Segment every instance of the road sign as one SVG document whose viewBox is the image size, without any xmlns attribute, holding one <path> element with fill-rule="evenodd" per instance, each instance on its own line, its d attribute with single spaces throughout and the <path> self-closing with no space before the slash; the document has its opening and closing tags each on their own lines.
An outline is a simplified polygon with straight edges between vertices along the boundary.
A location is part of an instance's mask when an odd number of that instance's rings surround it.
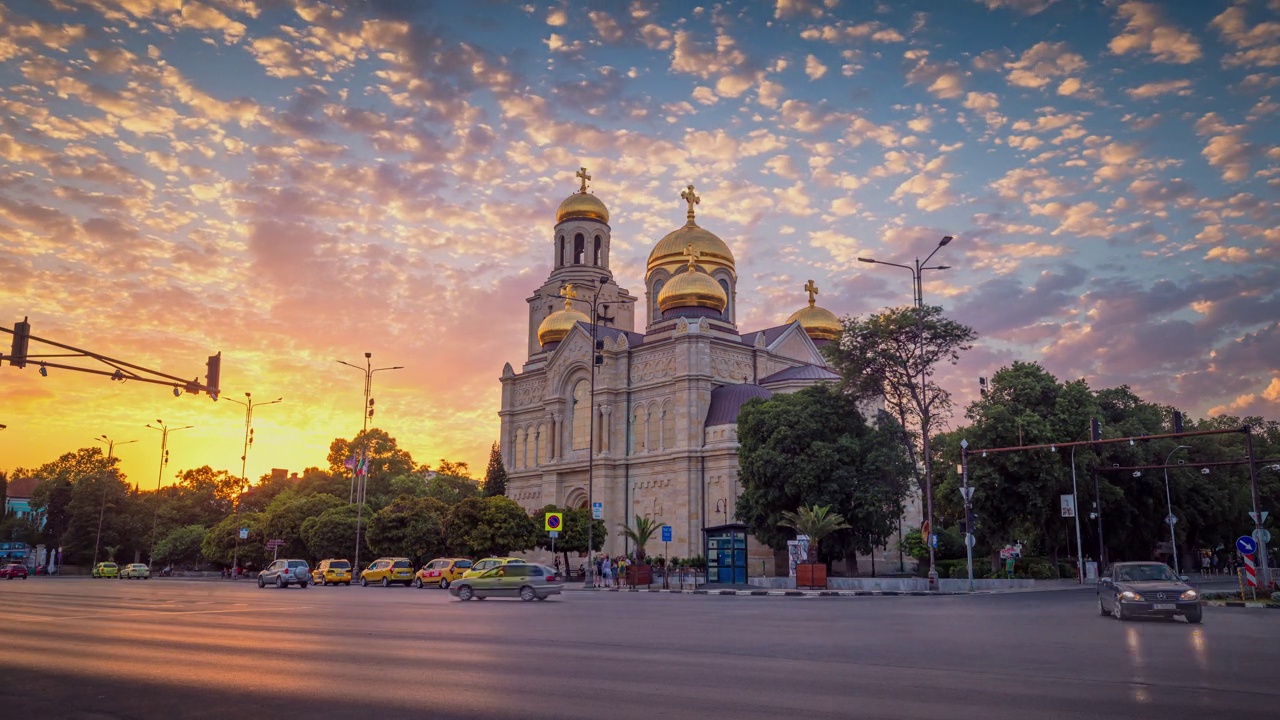
<svg viewBox="0 0 1280 720">
<path fill-rule="evenodd" d="M 974 487 L 961 487 L 960 490 L 963 498 L 966 502 L 971 501 L 974 490 Z"/>
<path fill-rule="evenodd" d="M 1074 495 L 1068 494 L 1060 495 L 1061 516 L 1065 518 L 1074 518 L 1076 514 L 1075 499 Z"/>
<path fill-rule="evenodd" d="M 1268 544 L 1271 540 L 1271 535 L 1270 530 L 1258 528 L 1252 533 L 1252 537 L 1260 544 Z"/>
<path fill-rule="evenodd" d="M 239 539 L 248 539 L 248 528 L 241 528 L 239 531 Z"/>
<path fill-rule="evenodd" d="M 592 511 L 593 519 L 599 520 L 603 519 L 603 502 L 594 502 L 592 505 Z"/>
<path fill-rule="evenodd" d="M 966 537 L 965 540 L 967 547 L 972 548 L 974 547 L 976 542 L 975 537 L 972 533 L 966 533 Z"/>
<path fill-rule="evenodd" d="M 266 542 L 267 547 L 277 547 L 282 546 L 287 543 L 282 539 L 271 539 Z"/>
<path fill-rule="evenodd" d="M 1178 518 L 1174 515 L 1171 514 L 1165 517 L 1165 522 L 1171 526 L 1176 525 Z"/>
<path fill-rule="evenodd" d="M 554 531 L 549 531 L 549 537 L 552 539 L 556 539 L 559 537 L 560 533 L 557 531 L 552 530 Z"/>
<path fill-rule="evenodd" d="M 563 513 L 557 512 L 545 514 L 544 526 L 546 531 L 557 531 L 561 530 L 563 523 Z"/>
<path fill-rule="evenodd" d="M 1251 511 L 1248 514 L 1251 519 L 1256 523 L 1260 523 L 1265 522 L 1269 514 L 1268 510 L 1257 513 Z M 1262 517 L 1259 521 L 1259 514 Z"/>
<path fill-rule="evenodd" d="M 1257 551 L 1257 543 L 1254 538 L 1247 536 L 1240 536 L 1236 542 L 1236 549 L 1242 554 L 1247 555 L 1251 555 Z"/>
<path fill-rule="evenodd" d="M 1254 588 L 1258 587 L 1258 583 L 1256 573 L 1256 568 L 1253 555 L 1248 553 L 1243 554 L 1245 579 L 1247 585 Z"/>
<path fill-rule="evenodd" d="M 667 543 L 672 542 L 672 528 L 668 525 L 664 525 L 661 529 L 661 538 L 662 542 Z"/>
<path fill-rule="evenodd" d="M 937 534 L 930 534 L 929 539 L 929 545 L 936 549 L 938 546 L 938 538 Z"/>
</svg>

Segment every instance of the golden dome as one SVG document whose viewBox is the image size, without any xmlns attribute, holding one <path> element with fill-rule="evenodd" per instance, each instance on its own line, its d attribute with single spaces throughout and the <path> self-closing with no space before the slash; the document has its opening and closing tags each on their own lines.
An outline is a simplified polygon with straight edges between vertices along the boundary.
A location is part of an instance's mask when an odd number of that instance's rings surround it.
<svg viewBox="0 0 1280 720">
<path fill-rule="evenodd" d="M 670 279 L 658 294 L 657 303 L 661 313 L 675 308 L 694 307 L 710 308 L 718 312 L 723 312 L 728 302 L 727 295 L 719 283 L 695 265 L 691 258 L 688 269 Z"/>
<path fill-rule="evenodd" d="M 787 323 L 798 321 L 810 338 L 814 340 L 838 340 L 844 328 L 839 319 L 830 311 L 815 305 L 815 297 L 818 293 L 818 287 L 810 279 L 804 288 L 809 294 L 809 306 L 795 312 L 787 319 Z"/>
<path fill-rule="evenodd" d="M 540 345 L 545 346 L 550 343 L 562 341 L 578 322 L 590 323 L 590 319 L 587 315 L 572 308 L 571 298 L 577 297 L 570 284 L 564 291 L 566 297 L 563 309 L 550 314 L 540 324 L 537 333 Z"/>
<path fill-rule="evenodd" d="M 591 175 L 587 173 L 586 168 L 582 166 L 576 175 L 581 181 L 580 190 L 567 198 L 561 203 L 557 211 L 557 224 L 570 219 L 592 219 L 608 224 L 609 220 L 609 211 L 602 201 L 587 191 L 587 181 L 591 179 Z"/>
<path fill-rule="evenodd" d="M 723 267 L 736 272 L 734 256 L 727 245 L 716 235 L 698 226 L 695 221 L 693 206 L 701 201 L 694 193 L 692 184 L 680 195 L 688 204 L 687 221 L 686 225 L 670 233 L 657 243 L 648 259 L 647 273 L 664 266 L 671 270 L 686 263 L 686 251 L 691 243 L 699 255 L 699 263 L 712 266 Z"/>
</svg>

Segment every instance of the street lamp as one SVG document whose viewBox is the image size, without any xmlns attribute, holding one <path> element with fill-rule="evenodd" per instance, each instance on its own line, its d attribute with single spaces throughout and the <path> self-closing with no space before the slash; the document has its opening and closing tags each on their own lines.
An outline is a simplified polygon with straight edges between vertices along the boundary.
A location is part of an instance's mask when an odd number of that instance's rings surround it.
<svg viewBox="0 0 1280 720">
<path fill-rule="evenodd" d="M 372 377 L 374 373 L 381 371 L 404 369 L 404 366 L 392 366 L 380 368 L 373 368 L 371 364 L 371 352 L 365 352 L 366 366 L 362 368 L 356 365 L 340 360 L 335 362 L 357 369 L 364 373 L 364 402 L 362 434 L 367 431 L 368 419 L 372 417 L 374 400 L 370 397 L 372 384 Z M 359 572 L 359 552 L 364 494 L 363 483 L 367 482 L 367 473 L 366 480 L 361 480 L 362 486 L 357 492 L 356 485 L 356 478 L 361 473 L 358 465 L 353 471 L 351 491 L 349 495 L 349 502 L 354 494 L 358 500 L 358 508 L 354 556 L 356 572 Z"/>
<path fill-rule="evenodd" d="M 247 461 L 247 453 L 253 442 L 252 418 L 254 408 L 283 402 L 281 398 L 264 403 L 254 403 L 250 392 L 245 392 L 246 401 L 240 401 L 230 397 L 223 397 L 227 401 L 244 406 L 246 410 L 245 423 L 245 434 L 242 455 L 242 468 L 241 481 L 234 499 L 234 514 L 238 521 L 238 507 L 240 500 L 240 496 L 248 485 L 246 473 Z M 235 579 L 234 569 L 238 567 L 238 543 L 240 538 L 239 525 L 237 521 L 235 532 L 235 541 L 233 553 L 233 574 L 231 578 Z"/>
<path fill-rule="evenodd" d="M 725 518 L 724 524 L 727 524 L 727 510 L 728 504 L 726 498 L 722 498 L 717 500 L 714 512 L 718 514 L 724 514 Z"/>
<path fill-rule="evenodd" d="M 96 567 L 98 560 L 98 554 L 100 546 L 101 531 L 104 519 L 106 494 L 107 487 L 104 481 L 100 511 L 100 515 L 95 542 L 94 565 Z M 139 442 L 135 440 L 116 442 L 110 439 L 105 434 L 98 437 L 94 438 L 95 442 L 99 442 L 107 444 L 108 448 L 107 460 L 109 465 L 113 457 L 114 445 L 119 444 L 127 444 Z M 0 429 L 4 429 L 1 425 Z"/>
<path fill-rule="evenodd" d="M 590 402 L 589 416 L 588 461 L 588 504 L 589 508 L 587 553 L 588 559 L 585 570 L 584 588 L 594 588 L 593 575 L 594 564 L 593 560 L 594 528 L 594 504 L 593 493 L 594 481 L 593 477 L 595 448 L 595 395 L 596 367 L 603 364 L 603 356 L 597 343 L 597 326 L 600 295 L 610 278 L 606 275 L 600 277 L 600 281 L 591 298 L 591 333 L 592 355 L 589 392 Z M 580 299 L 559 292 L 558 296 L 570 301 Z"/>
<path fill-rule="evenodd" d="M 937 245 L 929 255 L 921 262 L 917 256 L 913 266 L 881 261 L 870 258 L 858 257 L 859 262 L 886 265 L 905 269 L 912 273 L 914 302 L 918 317 L 920 353 L 923 357 L 924 335 L 924 325 L 922 283 L 921 274 L 927 270 L 943 270 L 951 268 L 945 265 L 927 266 L 937 251 L 951 242 L 954 238 L 948 235 L 941 238 Z M 927 419 L 927 375 L 922 361 L 920 372 L 921 398 L 922 451 L 925 480 L 927 521 L 930 535 L 934 533 L 930 446 L 929 431 Z M 931 536 L 928 540 L 930 566 L 928 580 L 930 590 L 938 590 L 938 575 L 936 569 L 936 555 Z"/>
<path fill-rule="evenodd" d="M 159 491 L 162 482 L 164 469 L 168 462 L 167 438 L 169 433 L 194 427 L 192 425 L 170 428 L 157 418 L 156 422 L 159 428 L 148 423 L 145 427 L 162 432 L 162 442 L 157 484 L 157 492 L 155 502 L 155 509 L 153 521 L 153 528 L 149 558 L 149 564 L 154 564 L 154 550 L 157 539 L 156 535 L 158 527 L 158 513 L 160 505 Z"/>
<path fill-rule="evenodd" d="M 1190 446 L 1180 445 L 1172 450 L 1167 456 L 1165 461 L 1164 476 L 1168 514 L 1165 520 L 1169 527 L 1171 543 L 1171 552 L 1173 556 L 1175 573 L 1180 575 L 1180 570 L 1174 528 L 1176 522 L 1176 518 L 1172 511 L 1171 499 L 1167 466 L 1173 454 L 1184 449 L 1190 449 Z"/>
</svg>

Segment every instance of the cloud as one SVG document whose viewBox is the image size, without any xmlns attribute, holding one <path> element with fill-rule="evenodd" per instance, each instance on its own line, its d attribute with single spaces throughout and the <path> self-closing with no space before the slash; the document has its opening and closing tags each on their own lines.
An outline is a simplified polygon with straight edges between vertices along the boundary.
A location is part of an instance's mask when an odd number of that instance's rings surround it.
<svg viewBox="0 0 1280 720">
<path fill-rule="evenodd" d="M 1014 86 L 1036 89 L 1040 89 L 1050 84 L 1054 78 L 1073 75 L 1086 69 L 1087 65 L 1082 56 L 1076 53 L 1070 52 L 1065 42 L 1052 42 L 1042 41 L 1025 51 L 1018 60 L 1005 63 L 1005 68 L 1010 71 L 1007 76 L 1008 82 Z"/>
<path fill-rule="evenodd" d="M 1223 40 L 1234 45 L 1238 49 L 1234 53 L 1224 56 L 1223 61 L 1224 67 L 1248 66 L 1253 67 L 1273 67 L 1280 66 L 1280 22 L 1272 21 L 1259 23 L 1250 27 L 1247 20 L 1245 7 L 1241 5 L 1232 5 L 1211 21 L 1210 26 L 1216 28 Z"/>
<path fill-rule="evenodd" d="M 1243 139 L 1243 126 L 1229 126 L 1214 112 L 1210 112 L 1197 121 L 1195 128 L 1198 135 L 1210 137 L 1201 154 L 1211 166 L 1219 168 L 1224 182 L 1241 182 L 1250 176 L 1250 161 L 1255 153 L 1255 148 Z"/>
<path fill-rule="evenodd" d="M 1117 17 L 1126 22 L 1124 30 L 1110 41 L 1109 48 L 1113 54 L 1123 55 L 1133 52 L 1146 52 L 1162 63 L 1187 64 L 1199 59 L 1202 54 L 1200 44 L 1191 34 L 1165 22 L 1161 8 L 1153 3 L 1130 0 L 1117 6 Z"/>
<path fill-rule="evenodd" d="M 1034 15 L 1042 12 L 1057 0 L 974 0 L 985 5 L 989 10 L 1008 9 L 1023 15 Z"/>
<path fill-rule="evenodd" d="M 906 41 L 903 35 L 893 28 L 887 27 L 882 23 L 873 21 L 864 23 L 850 24 L 840 22 L 820 27 L 813 27 L 805 29 L 800 35 L 802 39 L 814 41 L 822 41 L 835 44 L 851 43 L 869 39 L 874 42 L 883 43 L 894 43 Z"/>
<path fill-rule="evenodd" d="M 907 72 L 908 83 L 925 85 L 928 92 L 939 98 L 946 99 L 958 98 L 964 96 L 964 86 L 968 74 L 959 67 L 958 63 L 952 60 L 935 63 L 928 60 L 929 54 L 927 50 L 913 49 L 904 53 L 904 58 L 915 63 Z"/>
<path fill-rule="evenodd" d="M 1124 91 L 1133 99 L 1149 99 L 1168 94 L 1174 94 L 1185 97 L 1192 94 L 1192 82 L 1187 79 L 1178 79 L 1165 81 L 1147 83 L 1134 88 L 1129 88 Z"/>
<path fill-rule="evenodd" d="M 811 54 L 806 57 L 805 69 L 806 75 L 812 80 L 816 80 L 824 76 L 828 70 L 827 66 L 823 65 L 814 55 Z"/>
</svg>

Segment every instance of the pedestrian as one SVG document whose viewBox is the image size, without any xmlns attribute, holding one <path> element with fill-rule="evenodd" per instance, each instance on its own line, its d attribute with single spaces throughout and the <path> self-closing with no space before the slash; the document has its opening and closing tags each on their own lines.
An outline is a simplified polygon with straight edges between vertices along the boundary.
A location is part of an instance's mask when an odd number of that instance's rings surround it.
<svg viewBox="0 0 1280 720">
<path fill-rule="evenodd" d="M 606 588 L 612 588 L 612 568 L 609 557 L 607 555 L 602 558 L 601 567 L 601 573 L 603 580 L 603 586 Z"/>
<path fill-rule="evenodd" d="M 630 583 L 627 579 L 627 568 L 629 564 L 625 556 L 619 556 L 617 564 L 617 576 L 619 583 L 619 587 L 624 585 L 631 587 Z"/>
<path fill-rule="evenodd" d="M 1217 576 L 1218 572 L 1218 558 L 1217 554 L 1213 554 L 1210 559 L 1212 574 Z"/>
</svg>

